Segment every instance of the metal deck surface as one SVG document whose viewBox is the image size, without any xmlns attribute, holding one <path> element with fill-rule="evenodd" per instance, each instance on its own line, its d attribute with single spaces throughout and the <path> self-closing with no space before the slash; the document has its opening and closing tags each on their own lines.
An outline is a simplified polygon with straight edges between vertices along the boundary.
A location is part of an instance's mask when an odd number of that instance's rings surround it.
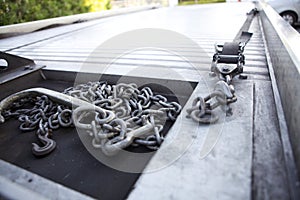
<svg viewBox="0 0 300 200">
<path fill-rule="evenodd" d="M 125 32 L 143 28 L 155 28 L 173 31 L 183 35 L 198 44 L 201 50 L 201 54 L 195 51 L 194 47 L 178 44 L 170 45 L 166 48 L 181 55 L 169 54 L 159 49 L 152 49 L 137 51 L 118 57 L 110 67 L 98 71 L 108 74 L 165 79 L 199 82 L 162 146 L 163 150 L 159 150 L 150 161 L 145 171 L 153 172 L 142 174 L 128 198 L 133 199 L 195 199 L 288 199 L 287 175 L 285 169 L 278 127 L 278 123 L 265 52 L 265 45 L 261 29 L 259 16 L 255 17 L 248 31 L 255 33 L 245 49 L 246 63 L 243 71 L 249 76 L 247 80 L 234 79 L 238 101 L 232 105 L 233 116 L 222 118 L 218 124 L 207 126 L 199 125 L 189 119 L 185 118 L 187 108 L 191 106 L 192 100 L 197 96 L 206 96 L 218 80 L 208 76 L 212 56 L 214 52 L 214 43 L 232 41 L 246 19 L 246 14 L 255 6 L 251 3 L 229 3 L 220 4 L 165 8 L 118 16 L 50 29 L 0 40 L 0 50 L 35 60 L 37 64 L 46 65 L 45 70 L 80 71 L 95 71 L 104 61 L 109 60 L 120 54 L 123 47 L 102 49 L 101 44 L 109 39 Z M 217 141 L 213 149 L 208 155 L 204 155 L 203 149 L 210 138 Z M 172 141 L 178 144 L 177 148 L 167 148 Z M 189 63 L 184 61 L 183 56 L 191 58 Z M 184 152 L 179 155 L 172 155 L 178 150 Z"/>
</svg>

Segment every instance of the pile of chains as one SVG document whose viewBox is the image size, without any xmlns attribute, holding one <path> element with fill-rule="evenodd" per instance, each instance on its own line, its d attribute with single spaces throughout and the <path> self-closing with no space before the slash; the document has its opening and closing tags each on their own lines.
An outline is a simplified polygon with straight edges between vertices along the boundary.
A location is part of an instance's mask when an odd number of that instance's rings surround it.
<svg viewBox="0 0 300 200">
<path fill-rule="evenodd" d="M 28 132 L 36 130 L 36 134 L 39 141 L 42 145 L 41 146 L 36 143 L 32 143 L 32 151 L 34 155 L 39 156 L 48 154 L 54 150 L 56 146 L 56 142 L 51 139 L 53 131 L 61 127 L 69 127 L 73 125 L 72 116 L 72 111 L 68 106 L 60 105 L 50 100 L 46 95 L 35 97 L 27 97 L 15 102 L 11 105 L 9 109 L 4 112 L 3 115 L 6 119 L 11 118 L 17 118 L 20 123 L 19 129 L 23 132 Z"/>
<path fill-rule="evenodd" d="M 137 85 L 120 83 L 116 85 L 112 85 L 105 82 L 90 82 L 86 84 L 80 84 L 74 87 L 67 88 L 63 93 L 67 95 L 90 103 L 90 105 L 83 105 L 78 107 L 73 110 L 70 107 L 56 103 L 50 100 L 51 97 L 43 96 L 23 98 L 17 102 L 15 102 L 3 114 L 4 118 L 16 117 L 21 122 L 20 129 L 23 131 L 36 131 L 37 138 L 41 142 L 41 146 L 33 142 L 32 152 L 35 156 L 42 156 L 48 154 L 54 150 L 56 146 L 56 142 L 51 139 L 52 135 L 52 131 L 62 127 L 69 127 L 74 126 L 92 137 L 92 144 L 94 148 L 100 148 L 104 154 L 110 156 L 131 145 L 136 146 L 142 145 L 153 150 L 157 150 L 164 139 L 162 133 L 167 120 L 175 121 L 181 110 L 181 106 L 176 102 L 169 102 L 167 98 L 161 95 L 155 95 L 149 86 L 138 90 Z"/>
<path fill-rule="evenodd" d="M 73 115 L 74 123 L 77 128 L 83 129 L 93 137 L 92 144 L 95 148 L 101 148 L 104 155 L 114 155 L 119 151 L 131 145 L 137 146 L 142 145 L 154 150 L 158 149 L 164 137 L 161 134 L 166 120 L 170 120 L 174 121 L 177 117 L 181 110 L 181 106 L 175 102 L 168 102 L 167 98 L 161 95 L 155 95 L 149 87 L 145 87 L 139 90 L 136 84 L 125 84 L 121 83 L 116 85 L 111 85 L 105 82 L 90 82 L 90 83 L 78 85 L 74 87 L 66 89 L 64 93 L 79 99 L 87 101 L 97 106 L 97 109 L 87 106 L 78 107 L 74 111 Z"/>
</svg>

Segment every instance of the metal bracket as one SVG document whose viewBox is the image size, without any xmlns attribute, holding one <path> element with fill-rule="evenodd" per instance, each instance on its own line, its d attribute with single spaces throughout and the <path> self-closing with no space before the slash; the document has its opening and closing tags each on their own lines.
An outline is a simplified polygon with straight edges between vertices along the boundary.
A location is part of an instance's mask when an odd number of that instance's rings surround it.
<svg viewBox="0 0 300 200">
<path fill-rule="evenodd" d="M 29 68 L 32 66 L 36 65 L 35 64 L 33 60 L 25 58 L 10 54 L 2 52 L 0 52 L 0 59 L 6 61 L 7 63 L 7 65 L 2 65 L 2 62 L 0 65 L 0 69 L 3 70 L 10 70 L 15 69 L 20 67 Z"/>
<path fill-rule="evenodd" d="M 243 53 L 245 47 L 248 42 L 252 36 L 252 33 L 246 32 L 242 32 L 242 33 L 239 38 L 231 42 L 224 43 L 223 45 L 217 44 L 215 44 L 215 54 L 214 54 L 211 66 L 211 75 L 213 76 L 218 75 L 220 79 L 225 81 L 229 84 L 230 84 L 233 77 L 240 74 L 240 78 L 245 79 L 248 77 L 244 75 L 242 75 L 243 71 L 243 66 L 245 63 L 245 57 Z"/>
<path fill-rule="evenodd" d="M 4 52 L 0 52 L 0 85 L 6 82 L 14 79 L 27 74 L 31 73 L 40 69 L 44 67 L 45 66 L 37 66 L 33 60 L 26 58 L 10 54 Z"/>
</svg>

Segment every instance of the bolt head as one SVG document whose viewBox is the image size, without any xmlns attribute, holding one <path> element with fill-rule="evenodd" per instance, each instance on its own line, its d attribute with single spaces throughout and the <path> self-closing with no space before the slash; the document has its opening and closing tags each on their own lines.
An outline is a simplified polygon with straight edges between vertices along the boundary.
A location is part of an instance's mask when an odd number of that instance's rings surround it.
<svg viewBox="0 0 300 200">
<path fill-rule="evenodd" d="M 228 66 L 223 66 L 222 71 L 224 72 L 228 72 L 230 70 Z"/>
</svg>

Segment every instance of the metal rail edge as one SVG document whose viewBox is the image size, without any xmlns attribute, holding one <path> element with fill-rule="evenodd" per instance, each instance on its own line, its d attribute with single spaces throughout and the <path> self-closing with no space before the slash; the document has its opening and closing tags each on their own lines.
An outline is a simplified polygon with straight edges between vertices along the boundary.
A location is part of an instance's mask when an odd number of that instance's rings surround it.
<svg viewBox="0 0 300 200">
<path fill-rule="evenodd" d="M 55 199 L 65 200 L 70 199 L 79 200 L 84 199 L 88 200 L 92 200 L 93 198 L 66 187 L 57 183 L 53 182 L 38 175 L 25 170 L 16 166 L 0 160 L 0 199 L 30 199 L 34 200 Z"/>
<path fill-rule="evenodd" d="M 300 149 L 299 145 L 300 141 L 300 129 L 299 125 L 300 121 L 300 100 L 299 102 L 300 94 L 300 34 L 281 18 L 272 7 L 263 1 L 257 2 L 257 7 L 260 12 L 260 22 L 263 35 L 263 39 L 266 47 L 266 55 L 272 86 L 276 109 L 277 113 L 284 158 L 286 169 L 291 199 L 300 199 L 299 182 L 299 175 L 296 168 L 300 169 Z"/>
<path fill-rule="evenodd" d="M 0 27 L 0 36 L 4 37 L 8 35 L 14 35 L 28 33 L 42 29 L 46 27 L 50 27 L 54 25 L 63 25 L 70 24 L 78 22 L 90 21 L 91 20 L 114 16 L 124 14 L 136 12 L 153 9 L 160 7 L 160 5 L 158 4 L 151 4 L 153 5 L 140 6 L 136 7 L 124 8 L 113 10 L 109 10 L 97 12 L 86 13 L 67 16 L 60 17 L 41 20 L 10 25 Z"/>
</svg>

